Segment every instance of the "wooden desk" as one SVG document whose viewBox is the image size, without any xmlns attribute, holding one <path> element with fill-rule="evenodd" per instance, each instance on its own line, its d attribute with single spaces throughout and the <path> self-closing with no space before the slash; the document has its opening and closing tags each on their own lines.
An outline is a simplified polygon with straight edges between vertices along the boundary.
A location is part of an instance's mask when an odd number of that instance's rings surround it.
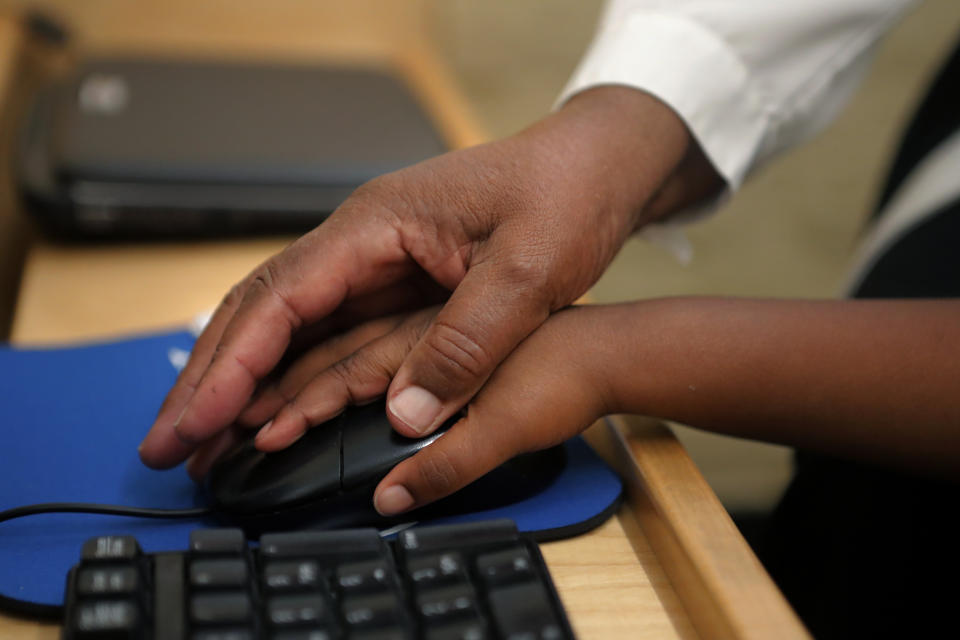
<svg viewBox="0 0 960 640">
<path fill-rule="evenodd" d="M 579 638 L 803 638 L 806 632 L 770 580 L 681 446 L 663 425 L 633 418 L 595 425 L 588 433 L 589 441 L 622 473 L 628 487 L 628 499 L 616 516 L 591 533 L 577 538 L 543 545 L 543 551 Z M 12 338 L 19 344 L 52 343 L 182 325 L 196 313 L 215 305 L 225 290 L 260 261 L 284 246 L 282 239 L 146 246 L 66 247 L 43 242 L 29 248 L 14 319 Z M 483 138 L 441 65 L 425 45 L 406 43 L 377 59 L 398 69 L 422 97 L 454 147 L 475 143 Z M 0 616 L 0 638 L 56 638 L 58 628 Z"/>
</svg>

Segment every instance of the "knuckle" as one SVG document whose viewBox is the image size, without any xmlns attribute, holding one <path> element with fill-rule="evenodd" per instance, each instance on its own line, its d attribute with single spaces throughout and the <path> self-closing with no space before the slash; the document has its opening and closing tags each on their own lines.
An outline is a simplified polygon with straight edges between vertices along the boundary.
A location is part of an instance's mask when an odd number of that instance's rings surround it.
<svg viewBox="0 0 960 640">
<path fill-rule="evenodd" d="M 288 379 L 283 379 L 278 383 L 268 387 L 269 392 L 275 393 L 280 400 L 286 404 L 291 403 L 301 391 L 301 386 L 296 381 Z"/>
<path fill-rule="evenodd" d="M 308 427 L 313 426 L 309 411 L 303 406 L 300 396 L 296 396 L 287 403 L 278 414 L 276 418 L 277 421 L 292 422 L 299 426 Z"/>
<path fill-rule="evenodd" d="M 409 205 L 406 194 L 410 187 L 403 178 L 395 173 L 390 173 L 374 178 L 358 187 L 351 195 L 347 204 L 348 208 L 362 208 L 375 215 L 398 221 L 402 218 L 401 211 L 407 209 Z"/>
<path fill-rule="evenodd" d="M 255 269 L 252 276 L 251 288 L 256 287 L 270 291 L 274 289 L 277 276 L 277 270 L 272 258 Z"/>
<path fill-rule="evenodd" d="M 221 304 L 224 307 L 234 309 L 239 306 L 244 297 L 246 289 L 246 281 L 233 285 L 223 298 Z"/>
<path fill-rule="evenodd" d="M 284 278 L 285 271 L 273 258 L 263 264 L 254 271 L 251 282 L 244 299 L 252 303 L 256 298 L 262 295 L 272 296 L 278 301 L 284 315 L 292 331 L 299 329 L 304 323 L 302 315 L 282 289 L 281 284 Z"/>
<path fill-rule="evenodd" d="M 424 497 L 434 498 L 448 495 L 458 488 L 459 474 L 455 466 L 447 453 L 443 451 L 428 451 L 429 453 L 417 468 L 420 483 L 429 495 Z"/>
<path fill-rule="evenodd" d="M 393 191 L 392 183 L 393 179 L 389 173 L 372 178 L 355 189 L 351 195 L 351 200 L 363 200 L 370 199 L 377 200 Z"/>
<path fill-rule="evenodd" d="M 257 381 L 264 375 L 258 371 L 256 367 L 255 367 L 239 354 L 234 354 L 232 358 L 237 367 L 245 373 L 247 377 L 253 381 Z"/>
<path fill-rule="evenodd" d="M 356 404 L 367 399 L 361 390 L 373 386 L 377 388 L 388 386 L 391 377 L 391 372 L 374 358 L 361 356 L 355 354 L 333 364 L 330 369 L 330 373 L 344 388 L 351 404 Z"/>
<path fill-rule="evenodd" d="M 427 335 L 424 344 L 435 356 L 433 364 L 443 376 L 456 382 L 470 382 L 486 375 L 492 363 L 492 357 L 479 341 L 460 329 L 449 323 L 437 322 Z"/>
<path fill-rule="evenodd" d="M 331 372 L 334 377 L 344 381 L 349 381 L 365 377 L 370 372 L 361 359 L 354 355 L 338 361 L 331 366 Z"/>
<path fill-rule="evenodd" d="M 528 292 L 542 292 L 546 287 L 549 277 L 546 265 L 547 261 L 545 257 L 536 252 L 512 252 L 509 256 L 500 258 L 499 270 L 506 282 L 513 287 Z"/>
</svg>

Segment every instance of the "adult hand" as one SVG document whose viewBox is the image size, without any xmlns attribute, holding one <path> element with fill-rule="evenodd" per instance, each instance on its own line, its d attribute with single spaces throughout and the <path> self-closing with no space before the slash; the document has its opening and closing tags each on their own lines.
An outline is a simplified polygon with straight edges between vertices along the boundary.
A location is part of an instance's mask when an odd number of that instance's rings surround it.
<svg viewBox="0 0 960 640">
<path fill-rule="evenodd" d="M 623 87 L 601 87 L 576 95 L 565 107 L 526 131 L 501 141 L 444 155 L 375 180 L 360 188 L 325 222 L 256 269 L 231 291 L 218 308 L 140 448 L 141 457 L 148 466 L 162 468 L 178 464 L 205 443 L 205 458 L 229 441 L 229 429 L 248 405 L 260 382 L 274 371 L 294 340 L 322 337 L 361 320 L 437 302 L 437 284 L 450 298 L 399 364 L 387 393 L 389 420 L 399 432 L 410 436 L 428 434 L 471 399 L 499 364 L 554 311 L 571 303 L 596 281 L 631 231 L 645 222 L 644 205 L 670 175 L 688 149 L 689 136 L 681 121 L 668 107 L 644 93 Z"/>
</svg>

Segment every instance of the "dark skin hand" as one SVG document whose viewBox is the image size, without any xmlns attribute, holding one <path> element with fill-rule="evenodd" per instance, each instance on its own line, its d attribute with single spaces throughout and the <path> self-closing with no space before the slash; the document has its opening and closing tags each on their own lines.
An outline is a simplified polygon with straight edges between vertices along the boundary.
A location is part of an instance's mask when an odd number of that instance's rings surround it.
<svg viewBox="0 0 960 640">
<path fill-rule="evenodd" d="M 438 440 L 392 470 L 376 489 L 375 505 L 382 513 L 393 514 L 423 505 L 455 491 L 516 454 L 554 445 L 576 434 L 603 415 L 620 412 L 652 415 L 735 436 L 760 439 L 955 478 L 960 476 L 960 310 L 960 301 L 806 301 L 699 298 L 676 298 L 607 306 L 574 307 L 558 312 L 516 348 L 469 404 L 467 415 Z M 257 435 L 257 447 L 268 451 L 285 448 L 325 417 L 357 399 L 382 395 L 407 354 L 418 342 L 438 310 L 434 309 L 367 324 L 314 348 L 274 384 L 266 387 L 248 409 L 259 418 L 274 417 Z"/>
<path fill-rule="evenodd" d="M 190 467 L 197 475 L 236 437 L 236 424 L 260 427 L 267 416 L 250 408 L 251 398 L 283 370 L 277 365 L 304 349 L 363 321 L 446 301 L 399 362 L 386 392 L 389 420 L 400 433 L 411 436 L 428 434 L 472 399 L 502 361 L 554 312 L 572 303 L 597 280 L 631 232 L 697 194 L 687 177 L 705 166 L 681 121 L 668 107 L 640 91 L 621 87 L 600 87 L 578 94 L 560 110 L 512 138 L 438 157 L 370 182 L 352 195 L 326 222 L 256 269 L 227 295 L 196 344 L 190 360 L 167 397 L 139 452 L 150 467 L 167 468 L 195 455 Z M 341 408 L 331 400 L 309 417 L 322 422 Z M 709 190 L 720 184 L 709 169 L 708 179 L 693 181 Z M 347 400 L 362 402 L 363 394 Z"/>
</svg>

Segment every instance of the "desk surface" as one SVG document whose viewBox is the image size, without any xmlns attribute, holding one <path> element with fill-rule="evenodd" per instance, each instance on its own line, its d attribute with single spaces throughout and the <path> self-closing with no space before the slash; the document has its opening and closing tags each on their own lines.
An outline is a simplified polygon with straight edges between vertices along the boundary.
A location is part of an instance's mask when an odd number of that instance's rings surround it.
<svg viewBox="0 0 960 640">
<path fill-rule="evenodd" d="M 543 552 L 579 638 L 806 638 L 804 629 L 776 589 L 681 446 L 661 424 L 627 418 L 593 426 L 587 438 L 624 475 L 630 497 L 615 517 L 594 531 L 578 538 L 543 545 Z M 284 240 L 259 240 L 134 246 L 65 247 L 39 241 L 28 250 L 11 336 L 17 343 L 46 343 L 105 336 L 182 325 L 198 312 L 213 307 L 228 288 L 263 259 L 282 248 Z M 451 81 L 427 48 L 408 42 L 386 56 L 422 97 L 453 146 L 463 146 L 483 140 Z M 0 638 L 56 638 L 58 628 L 0 616 Z"/>
</svg>

